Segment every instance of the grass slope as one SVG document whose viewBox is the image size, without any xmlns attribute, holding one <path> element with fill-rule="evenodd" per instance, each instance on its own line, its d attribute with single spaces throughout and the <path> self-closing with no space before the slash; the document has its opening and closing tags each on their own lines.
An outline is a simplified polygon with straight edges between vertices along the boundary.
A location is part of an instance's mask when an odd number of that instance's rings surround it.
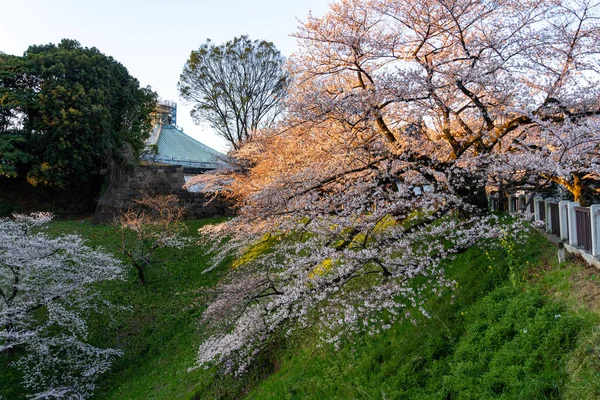
<svg viewBox="0 0 600 400">
<path fill-rule="evenodd" d="M 281 357 L 278 370 L 247 394 L 249 399 L 514 399 L 599 398 L 598 388 L 588 384 L 588 390 L 583 397 L 576 393 L 592 377 L 598 382 L 598 364 L 583 367 L 579 384 L 574 384 L 572 361 L 574 354 L 598 347 L 598 342 L 583 339 L 600 321 L 598 314 L 585 311 L 572 299 L 569 282 L 571 274 L 586 267 L 574 264 L 559 268 L 554 262 L 555 250 L 540 234 L 534 234 L 523 247 L 490 253 L 475 247 L 460 255 L 447 265 L 447 274 L 459 284 L 454 293 L 430 299 L 427 309 L 432 318 L 419 316 L 415 325 L 408 322 L 396 324 L 388 331 L 375 337 L 363 337 L 339 350 L 317 348 L 314 341 L 305 341 L 302 345 L 288 349 Z"/>
<path fill-rule="evenodd" d="M 94 398 L 101 399 L 334 399 L 498 399 L 600 398 L 600 329 L 600 305 L 596 306 L 596 295 L 600 295 L 600 279 L 576 262 L 556 266 L 554 247 L 537 233 L 523 245 L 492 252 L 473 247 L 446 265 L 447 274 L 458 283 L 456 290 L 441 297 L 432 297 L 426 306 L 431 318 L 414 313 L 417 323 L 403 322 L 378 335 L 361 337 L 337 350 L 320 346 L 317 335 L 309 330 L 290 339 L 276 341 L 270 350 L 260 356 L 250 373 L 240 378 L 220 375 L 216 368 L 188 371 L 205 330 L 198 322 L 211 296 L 206 295 L 226 271 L 226 266 L 209 274 L 201 274 L 208 264 L 202 246 L 192 246 L 184 250 L 164 250 L 158 255 L 163 261 L 148 272 L 148 286 L 139 287 L 133 268 L 127 281 L 107 283 L 100 288 L 111 302 L 130 307 L 109 319 L 90 316 L 93 343 L 105 346 L 118 346 L 125 354 L 104 378 Z M 107 249 L 118 249 L 120 241 L 111 227 L 75 221 L 57 221 L 50 228 L 55 234 L 76 232 L 87 238 L 92 246 L 102 245 Z M 0 373 L 0 392 L 12 399 L 24 398 L 15 375 L 4 368 Z M 199 227 L 214 220 L 187 222 L 191 236 Z"/>
<path fill-rule="evenodd" d="M 127 281 L 108 282 L 102 285 L 101 290 L 105 298 L 115 304 L 128 307 L 110 318 L 90 317 L 91 342 L 103 346 L 119 347 L 126 354 L 117 360 L 110 373 L 104 377 L 94 398 L 103 399 L 178 399 L 193 398 L 211 379 L 204 378 L 206 371 L 186 372 L 193 364 L 200 338 L 197 322 L 205 307 L 205 300 L 201 295 L 206 288 L 216 285 L 221 275 L 218 271 L 211 274 L 202 274 L 203 269 L 207 267 L 207 260 L 203 247 L 195 245 L 182 250 L 160 249 L 155 256 L 159 262 L 147 272 L 148 285 L 142 286 L 138 285 L 135 271 L 131 267 Z M 87 239 L 87 244 L 93 247 L 100 246 L 119 255 L 120 239 L 111 226 L 101 225 L 95 226 L 87 221 L 54 221 L 49 228 L 50 234 L 76 233 Z M 217 220 L 187 221 L 189 235 L 196 236 L 198 227 Z M 11 384 L 19 383 L 14 377 Z"/>
</svg>

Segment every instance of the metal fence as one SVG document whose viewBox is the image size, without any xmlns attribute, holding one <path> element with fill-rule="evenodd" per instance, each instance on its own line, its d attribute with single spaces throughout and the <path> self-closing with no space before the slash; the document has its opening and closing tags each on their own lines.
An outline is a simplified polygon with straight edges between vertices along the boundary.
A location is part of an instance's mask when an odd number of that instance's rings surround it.
<svg viewBox="0 0 600 400">
<path fill-rule="evenodd" d="M 591 226 L 590 209 L 586 207 L 575 207 L 576 224 L 577 238 L 577 243 L 578 247 L 582 248 L 587 251 L 592 251 L 592 233 Z"/>
<path fill-rule="evenodd" d="M 551 231 L 551 233 L 555 235 L 560 237 L 560 224 L 559 207 L 558 203 L 549 203 L 549 212 L 550 216 L 549 216 Z"/>
<path fill-rule="evenodd" d="M 499 210 L 499 204 L 500 202 L 498 198 L 496 198 L 492 197 L 490 200 L 490 206 L 491 210 Z"/>
<path fill-rule="evenodd" d="M 600 204 L 596 204 L 589 207 L 580 207 L 578 202 L 552 200 L 530 195 L 510 195 L 503 198 L 496 196 L 490 197 L 490 206 L 493 211 L 499 211 L 499 205 L 503 202 L 506 206 L 504 210 L 515 213 L 533 214 L 536 222 L 541 223 L 545 228 L 546 232 L 550 233 L 565 241 L 571 251 L 578 251 L 589 262 L 600 268 Z"/>
<path fill-rule="evenodd" d="M 540 200 L 539 202 L 538 200 L 539 217 L 541 221 L 546 221 L 545 202 Z"/>
<path fill-rule="evenodd" d="M 514 197 L 510 200 L 512 201 L 512 209 L 518 211 L 519 209 L 519 199 L 518 197 Z"/>
</svg>

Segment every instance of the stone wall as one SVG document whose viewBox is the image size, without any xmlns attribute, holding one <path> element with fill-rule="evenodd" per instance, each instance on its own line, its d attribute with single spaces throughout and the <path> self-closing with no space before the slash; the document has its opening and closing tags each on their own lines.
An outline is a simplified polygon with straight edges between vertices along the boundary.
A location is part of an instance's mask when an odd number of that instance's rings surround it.
<svg viewBox="0 0 600 400">
<path fill-rule="evenodd" d="M 96 202 L 101 186 L 101 177 L 97 175 L 92 175 L 87 183 L 65 188 L 42 186 L 43 185 L 33 186 L 27 182 L 25 172 L 15 178 L 0 177 L 0 217 L 9 216 L 13 213 L 22 213 L 27 214 L 32 212 L 43 211 L 51 212 L 58 218 L 64 218 L 87 217 L 94 213 Z"/>
<path fill-rule="evenodd" d="M 186 208 L 188 219 L 196 219 L 221 216 L 232 216 L 234 212 L 231 206 L 222 200 L 217 199 L 209 200 L 204 193 L 190 193 L 183 189 L 184 181 L 183 168 L 179 166 L 151 165 L 141 165 L 132 171 L 126 172 L 121 177 L 111 184 L 105 195 L 101 196 L 98 201 L 94 219 L 94 223 L 111 223 L 120 212 L 138 206 L 134 201 L 144 194 L 153 195 L 159 195 L 174 194 L 178 196 L 181 205 Z"/>
</svg>

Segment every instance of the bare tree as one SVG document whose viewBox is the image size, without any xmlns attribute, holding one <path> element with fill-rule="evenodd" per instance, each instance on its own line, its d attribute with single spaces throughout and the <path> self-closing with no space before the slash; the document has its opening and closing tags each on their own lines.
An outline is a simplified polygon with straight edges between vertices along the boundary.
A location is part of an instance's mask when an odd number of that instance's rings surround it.
<svg viewBox="0 0 600 400">
<path fill-rule="evenodd" d="M 271 42 L 255 40 L 251 41 L 248 36 L 241 36 L 221 45 L 215 45 L 209 39 L 197 50 L 192 52 L 184 67 L 178 86 L 181 97 L 195 106 L 191 114 L 196 123 L 207 122 L 237 150 L 242 142 L 250 137 L 253 131 L 262 125 L 272 122 L 279 112 L 279 105 L 287 90 L 288 76 L 283 70 L 284 58 Z"/>
<path fill-rule="evenodd" d="M 140 285 L 146 285 L 145 271 L 155 260 L 155 252 L 158 248 L 165 247 L 183 248 L 190 242 L 182 235 L 187 228 L 181 221 L 185 213 L 185 209 L 179 205 L 175 195 L 159 195 L 153 196 L 145 195 L 135 202 L 140 206 L 136 208 L 131 208 L 121 214 L 120 219 L 116 220 L 114 225 L 121 238 L 122 250 L 137 272 Z"/>
</svg>

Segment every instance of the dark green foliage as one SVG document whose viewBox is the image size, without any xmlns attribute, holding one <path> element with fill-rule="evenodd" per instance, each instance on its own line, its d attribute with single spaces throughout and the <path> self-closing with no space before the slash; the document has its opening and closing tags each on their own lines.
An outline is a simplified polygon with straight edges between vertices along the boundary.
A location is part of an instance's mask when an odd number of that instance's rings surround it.
<svg viewBox="0 0 600 400">
<path fill-rule="evenodd" d="M 66 39 L 57 45 L 31 46 L 22 57 L 0 55 L 0 151 L 0 158 L 5 166 L 5 175 L 15 175 L 14 165 L 28 164 L 27 178 L 33 184 L 65 186 L 86 182 L 90 175 L 99 173 L 101 169 L 114 169 L 137 160 L 150 129 L 149 113 L 154 109 L 156 95 L 148 88 L 140 88 L 137 80 L 131 76 L 123 65 L 94 48 L 85 48 L 75 41 Z M 17 141 L 15 135 L 21 138 Z"/>
<path fill-rule="evenodd" d="M 22 385 L 23 377 L 22 372 L 16 368 L 11 368 L 9 363 L 18 361 L 19 357 L 18 351 L 10 354 L 3 354 L 0 358 L 0 398 L 5 399 L 26 399 L 27 393 Z"/>
<path fill-rule="evenodd" d="M 18 148 L 26 143 L 26 142 L 23 136 L 15 134 L 0 134 L 0 176 L 4 176 L 13 178 L 17 176 L 17 165 L 29 162 L 33 159 L 30 154 Z"/>
<path fill-rule="evenodd" d="M 13 213 L 18 212 L 18 208 L 16 204 L 12 202 L 5 200 L 0 200 L 0 217 L 8 217 L 12 215 Z"/>
</svg>

